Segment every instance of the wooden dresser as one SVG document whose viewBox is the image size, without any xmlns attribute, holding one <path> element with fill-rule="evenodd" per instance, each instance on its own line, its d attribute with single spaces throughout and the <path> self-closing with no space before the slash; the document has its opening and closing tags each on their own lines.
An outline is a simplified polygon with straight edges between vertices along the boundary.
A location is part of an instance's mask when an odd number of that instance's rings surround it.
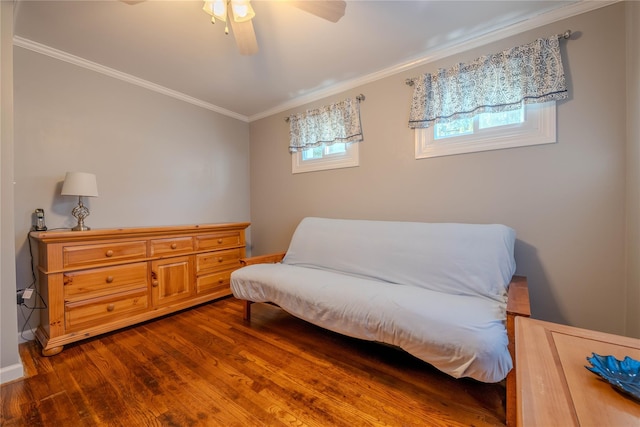
<svg viewBox="0 0 640 427">
<path fill-rule="evenodd" d="M 58 354 L 66 344 L 148 320 L 215 299 L 231 295 L 229 283 L 231 272 L 241 266 L 239 260 L 245 256 L 245 231 L 249 222 L 184 226 L 108 229 L 81 231 L 61 231 L 35 232 L 31 234 L 38 245 L 39 290 L 48 309 L 41 311 L 40 324 L 35 334 L 43 348 L 42 353 L 46 356 Z"/>
</svg>

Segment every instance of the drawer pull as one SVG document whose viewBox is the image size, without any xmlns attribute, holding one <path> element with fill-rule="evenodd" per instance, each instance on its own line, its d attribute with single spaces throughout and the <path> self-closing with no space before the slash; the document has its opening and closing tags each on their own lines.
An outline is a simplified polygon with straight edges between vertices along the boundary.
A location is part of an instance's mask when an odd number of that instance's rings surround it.
<svg viewBox="0 0 640 427">
<path fill-rule="evenodd" d="M 217 259 L 219 263 L 223 262 L 223 258 L 222 257 L 218 257 L 218 259 Z"/>
<path fill-rule="evenodd" d="M 176 243 L 172 243 L 170 247 L 172 248 L 170 249 L 175 249 L 177 248 L 177 244 Z"/>
<path fill-rule="evenodd" d="M 154 287 L 158 287 L 159 283 L 158 280 L 153 280 L 152 282 L 152 286 Z"/>
<path fill-rule="evenodd" d="M 107 258 L 108 257 L 112 257 L 113 255 L 113 251 L 111 250 L 107 250 L 105 254 Z"/>
<path fill-rule="evenodd" d="M 106 279 L 106 283 L 112 283 L 114 279 L 114 277 L 112 276 L 107 276 Z"/>
<path fill-rule="evenodd" d="M 115 308 L 115 305 L 113 304 L 108 304 L 107 306 L 107 310 L 108 312 L 112 312 Z"/>
<path fill-rule="evenodd" d="M 224 279 L 221 278 L 218 280 L 219 284 L 223 284 L 224 283 Z"/>
</svg>

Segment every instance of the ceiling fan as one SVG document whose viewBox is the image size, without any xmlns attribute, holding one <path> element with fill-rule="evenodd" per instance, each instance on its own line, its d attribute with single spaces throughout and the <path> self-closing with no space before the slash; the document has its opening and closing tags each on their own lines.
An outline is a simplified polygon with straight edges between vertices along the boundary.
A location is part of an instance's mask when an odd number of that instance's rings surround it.
<svg viewBox="0 0 640 427">
<path fill-rule="evenodd" d="M 249 0 L 204 0 L 203 10 L 211 16 L 214 23 L 216 18 L 226 23 L 230 23 L 240 55 L 252 55 L 258 52 L 258 46 L 252 20 L 256 16 Z M 286 2 L 302 10 L 334 23 L 338 21 L 345 14 L 346 2 L 342 0 L 305 0 L 295 1 L 293 0 Z M 225 25 L 225 34 L 229 33 L 228 25 Z"/>
</svg>

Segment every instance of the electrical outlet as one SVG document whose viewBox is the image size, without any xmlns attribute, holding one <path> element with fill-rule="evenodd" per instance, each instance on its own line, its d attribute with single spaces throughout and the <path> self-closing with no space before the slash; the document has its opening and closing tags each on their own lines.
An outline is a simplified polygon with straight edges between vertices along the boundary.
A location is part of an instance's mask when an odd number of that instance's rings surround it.
<svg viewBox="0 0 640 427">
<path fill-rule="evenodd" d="M 22 289 L 17 291 L 17 303 L 18 305 L 22 305 L 26 302 L 24 301 L 31 299 L 34 293 L 34 289 L 30 288 L 25 288 L 27 289 Z"/>
</svg>

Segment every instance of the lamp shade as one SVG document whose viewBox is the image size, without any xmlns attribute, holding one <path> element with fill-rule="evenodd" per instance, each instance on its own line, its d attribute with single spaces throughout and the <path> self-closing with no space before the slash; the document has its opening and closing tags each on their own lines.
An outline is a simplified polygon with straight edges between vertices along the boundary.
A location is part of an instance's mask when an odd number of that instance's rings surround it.
<svg viewBox="0 0 640 427">
<path fill-rule="evenodd" d="M 94 174 L 81 172 L 67 172 L 65 178 L 60 195 L 84 196 L 89 197 L 98 197 L 96 177 Z"/>
</svg>

